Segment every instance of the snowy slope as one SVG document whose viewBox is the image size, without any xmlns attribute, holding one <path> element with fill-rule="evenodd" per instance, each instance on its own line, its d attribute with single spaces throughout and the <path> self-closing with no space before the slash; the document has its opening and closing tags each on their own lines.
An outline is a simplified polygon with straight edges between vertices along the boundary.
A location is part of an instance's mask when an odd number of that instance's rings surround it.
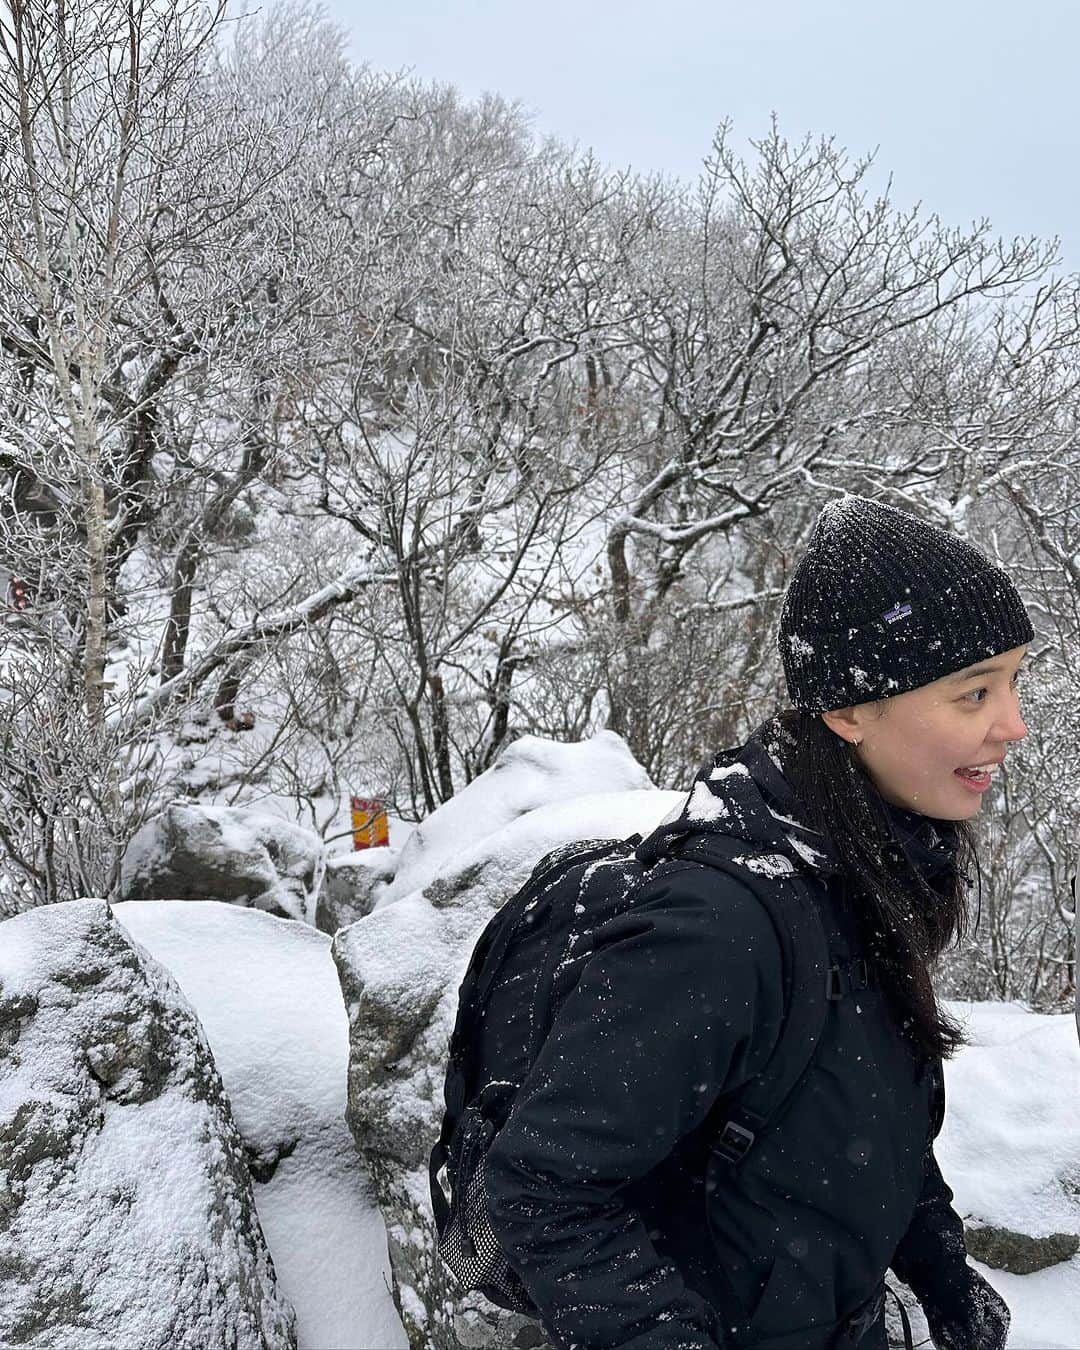
<svg viewBox="0 0 1080 1350">
<path fill-rule="evenodd" d="M 327 936 L 306 925 L 223 903 L 128 902 L 114 906 L 116 918 L 174 977 L 200 1017 L 246 1144 L 267 1160 L 293 1145 L 268 1182 L 254 1186 L 258 1213 L 282 1289 L 296 1309 L 300 1350 L 394 1350 L 407 1344 L 388 1291 L 389 1270 L 384 1229 L 344 1119 L 347 1057 L 347 1022 Z"/>
</svg>

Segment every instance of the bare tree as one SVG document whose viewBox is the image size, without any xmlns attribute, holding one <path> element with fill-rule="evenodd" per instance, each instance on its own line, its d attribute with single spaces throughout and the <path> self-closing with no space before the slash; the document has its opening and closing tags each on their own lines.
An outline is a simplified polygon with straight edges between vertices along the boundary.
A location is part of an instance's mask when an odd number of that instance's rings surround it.
<svg viewBox="0 0 1080 1350">
<path fill-rule="evenodd" d="M 218 4 L 19 0 L 0 23 L 0 593 L 6 643 L 0 658 L 0 904 L 10 907 L 111 886 L 126 837 L 165 789 L 225 795 L 284 794 L 321 830 L 347 787 L 362 781 L 414 816 L 439 805 L 524 730 L 572 738 L 613 726 L 660 784 L 678 784 L 710 748 L 735 742 L 783 699 L 772 635 L 791 568 L 824 501 L 846 490 L 877 496 L 970 537 L 1016 576 L 1037 620 L 1030 737 L 1009 760 L 1007 829 L 986 828 L 985 931 L 944 973 L 953 991 L 1027 998 L 1049 1006 L 1075 986 L 1071 903 L 1078 653 L 1077 282 L 1049 274 L 1053 248 L 1027 239 L 1000 244 L 983 224 L 961 232 L 867 194 L 866 167 L 827 141 L 789 144 L 774 127 L 743 164 L 722 127 L 697 188 L 606 171 L 592 159 L 534 139 L 518 107 L 351 67 L 340 32 L 303 2 L 240 21 L 229 43 Z"/>
</svg>

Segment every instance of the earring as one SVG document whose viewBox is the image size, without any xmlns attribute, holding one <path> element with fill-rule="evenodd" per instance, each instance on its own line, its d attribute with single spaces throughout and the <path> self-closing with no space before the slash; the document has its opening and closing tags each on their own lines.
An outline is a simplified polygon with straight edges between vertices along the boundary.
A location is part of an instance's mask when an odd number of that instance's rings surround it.
<svg viewBox="0 0 1080 1350">
<path fill-rule="evenodd" d="M 857 747 L 861 744 L 861 740 L 858 738 L 853 738 L 850 743 L 853 748 Z"/>
</svg>

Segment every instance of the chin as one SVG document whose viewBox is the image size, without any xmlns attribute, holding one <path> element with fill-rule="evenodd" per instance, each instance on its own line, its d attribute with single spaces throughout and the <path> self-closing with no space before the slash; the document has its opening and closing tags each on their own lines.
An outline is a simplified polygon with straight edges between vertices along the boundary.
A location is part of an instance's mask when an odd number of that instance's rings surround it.
<svg viewBox="0 0 1080 1350">
<path fill-rule="evenodd" d="M 983 803 L 982 797 L 973 796 L 970 804 L 966 810 L 952 801 L 940 803 L 940 809 L 921 797 L 914 797 L 907 799 L 889 798 L 894 804 L 932 819 L 955 822 L 969 819 L 978 812 Z"/>
<path fill-rule="evenodd" d="M 969 808 L 965 812 L 954 807 L 940 813 L 940 818 L 944 820 L 956 821 L 969 819 L 979 811 L 982 805 L 982 798 L 980 797 L 974 799 Z"/>
</svg>

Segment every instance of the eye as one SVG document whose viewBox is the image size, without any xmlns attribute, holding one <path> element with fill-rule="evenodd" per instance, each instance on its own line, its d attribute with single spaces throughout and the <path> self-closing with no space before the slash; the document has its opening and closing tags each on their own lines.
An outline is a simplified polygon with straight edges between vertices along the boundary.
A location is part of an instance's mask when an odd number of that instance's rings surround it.
<svg viewBox="0 0 1080 1350">
<path fill-rule="evenodd" d="M 974 695 L 985 695 L 989 690 L 985 687 L 980 687 L 963 696 L 963 701 L 971 701 L 974 706 L 980 706 L 985 700 L 982 698 L 975 698 Z M 1017 670 L 1014 674 L 1012 681 L 1012 686 L 1015 690 L 1019 684 L 1021 671 Z"/>
</svg>

